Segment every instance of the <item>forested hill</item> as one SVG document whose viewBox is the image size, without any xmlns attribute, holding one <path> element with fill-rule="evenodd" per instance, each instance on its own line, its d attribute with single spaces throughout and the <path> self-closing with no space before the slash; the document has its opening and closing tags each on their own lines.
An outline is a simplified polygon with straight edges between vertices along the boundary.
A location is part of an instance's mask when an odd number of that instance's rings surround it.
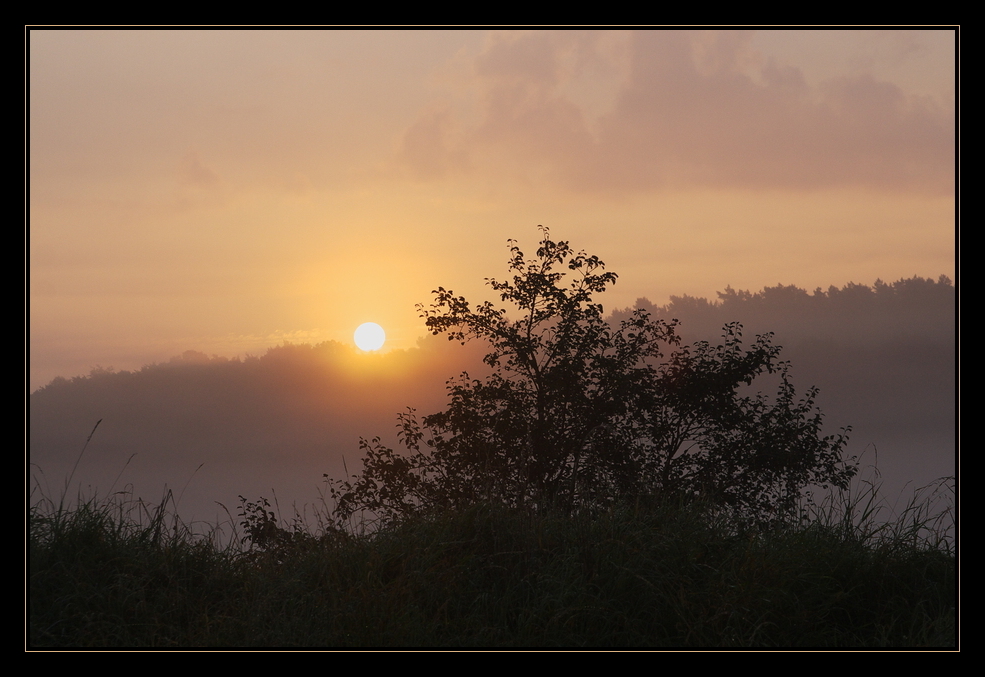
<svg viewBox="0 0 985 677">
<path fill-rule="evenodd" d="M 473 343 L 464 348 L 442 336 L 426 336 L 417 348 L 354 360 L 354 349 L 337 344 L 277 346 L 258 358 L 228 359 L 190 351 L 170 361 L 132 372 L 95 371 L 89 376 L 57 380 L 29 396 L 31 473 L 58 494 L 96 421 L 103 419 L 75 472 L 72 489 L 107 491 L 131 487 L 145 500 L 159 500 L 164 484 L 183 496 L 181 510 L 208 519 L 224 514 L 216 500 L 233 509 L 241 493 L 252 499 L 276 490 L 283 507 L 314 502 L 323 473 L 338 475 L 359 469 L 359 438 L 379 436 L 396 443 L 396 414 L 414 405 L 427 415 L 447 406 L 445 381 L 467 369 L 473 377 L 482 375 L 484 347 Z M 637 303 L 662 319 L 678 318 L 684 342 L 717 339 L 725 322 L 743 321 L 745 343 L 754 342 L 755 334 L 773 330 L 799 394 L 816 385 L 821 389 L 817 402 L 831 431 L 853 425 L 849 452 L 873 463 L 877 451 L 881 475 L 896 489 L 911 480 L 918 484 L 955 472 L 955 288 L 946 280 L 913 279 L 872 286 L 854 285 L 810 293 L 794 287 L 777 286 L 754 293 L 725 290 L 716 301 L 675 296 L 666 307 L 655 307 L 644 298 Z M 616 321 L 629 315 L 629 308 L 612 314 Z"/>
<path fill-rule="evenodd" d="M 864 463 L 878 462 L 880 471 L 894 488 L 911 481 L 916 485 L 954 472 L 957 449 L 956 392 L 956 288 L 944 275 L 935 280 L 916 277 L 887 283 L 877 280 L 873 286 L 854 284 L 810 292 L 793 286 L 777 285 L 755 293 L 727 288 L 716 300 L 674 295 L 668 305 L 656 306 L 643 297 L 636 304 L 658 318 L 680 320 L 678 331 L 685 344 L 698 340 L 717 341 L 724 323 L 742 322 L 744 340 L 750 344 L 758 333 L 774 332 L 774 343 L 783 347 L 781 358 L 791 361 L 793 381 L 800 392 L 815 384 L 821 391 L 817 402 L 831 428 L 852 425 L 852 453 L 864 453 Z M 625 309 L 612 313 L 614 323 L 626 318 L 633 309 Z"/>
<path fill-rule="evenodd" d="M 776 285 L 757 292 L 737 291 L 728 286 L 714 301 L 688 296 L 671 296 L 669 305 L 655 306 L 646 298 L 639 298 L 635 307 L 647 309 L 654 317 L 669 320 L 675 318 L 681 320 L 680 334 L 690 339 L 710 339 L 716 337 L 725 323 L 739 320 L 744 324 L 747 336 L 770 331 L 781 337 L 800 339 L 835 339 L 858 343 L 881 343 L 904 340 L 928 340 L 933 343 L 954 344 L 956 324 L 956 292 L 951 280 L 942 275 L 937 281 L 918 277 L 887 283 L 877 280 L 873 286 L 851 283 L 841 288 L 832 286 L 826 291 L 819 288 L 810 293 L 795 286 Z M 617 322 L 629 315 L 631 308 L 613 312 L 612 319 Z"/>
</svg>

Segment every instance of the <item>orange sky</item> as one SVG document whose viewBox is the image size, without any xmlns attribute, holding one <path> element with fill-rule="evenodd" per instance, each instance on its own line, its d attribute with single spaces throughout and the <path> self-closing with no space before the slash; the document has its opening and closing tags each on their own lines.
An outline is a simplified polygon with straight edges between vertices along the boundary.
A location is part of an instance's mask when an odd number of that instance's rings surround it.
<svg viewBox="0 0 985 677">
<path fill-rule="evenodd" d="M 391 347 L 408 348 L 426 331 L 414 308 L 441 284 L 478 301 L 489 297 L 482 278 L 505 276 L 509 237 L 533 254 L 541 225 L 606 262 L 621 277 L 602 301 L 608 309 L 629 306 L 642 295 L 659 304 L 682 293 L 711 298 L 726 286 L 754 290 L 781 283 L 807 288 L 955 274 L 955 34 L 951 31 L 606 31 L 518 32 L 462 31 L 38 31 L 29 32 L 29 194 L 30 391 L 58 376 L 85 374 L 95 364 L 130 370 L 193 349 L 227 356 L 257 354 L 281 342 L 351 341 L 355 327 L 370 320 L 385 326 Z"/>
</svg>

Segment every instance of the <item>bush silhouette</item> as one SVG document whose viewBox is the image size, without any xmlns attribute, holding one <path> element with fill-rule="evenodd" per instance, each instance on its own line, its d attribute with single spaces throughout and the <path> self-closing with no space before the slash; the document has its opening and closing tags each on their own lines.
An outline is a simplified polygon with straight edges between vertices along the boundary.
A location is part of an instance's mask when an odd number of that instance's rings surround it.
<svg viewBox="0 0 985 677">
<path fill-rule="evenodd" d="M 512 508 L 578 510 L 602 508 L 621 500 L 701 500 L 744 520 L 763 524 L 793 517 L 801 489 L 810 485 L 846 487 L 857 469 L 842 458 L 848 427 L 838 435 L 820 437 L 821 415 L 815 407 L 816 388 L 798 400 L 771 334 L 759 336 L 749 348 L 743 348 L 740 324 L 726 324 L 721 345 L 704 342 L 681 348 L 674 321 L 655 320 L 639 308 L 615 329 L 604 320 L 602 307 L 593 300 L 618 279 L 597 257 L 574 251 L 566 241 L 552 242 L 548 229 L 541 227 L 543 239 L 532 260 L 510 239 L 511 282 L 487 278 L 487 284 L 514 308 L 514 318 L 488 301 L 474 308 L 463 298 L 439 286 L 431 308 L 418 307 L 430 331 L 464 343 L 476 339 L 489 342 L 490 350 L 484 360 L 493 373 L 481 381 L 466 374 L 448 382 L 450 401 L 447 410 L 418 419 L 412 410 L 399 416 L 400 441 L 408 450 L 399 454 L 376 438 L 359 442 L 365 454 L 363 471 L 344 480 L 328 480 L 337 520 L 345 523 L 355 512 L 367 510 L 385 521 L 420 513 L 460 509 L 486 501 Z M 780 383 L 774 396 L 739 394 L 763 373 L 776 374 Z"/>
</svg>

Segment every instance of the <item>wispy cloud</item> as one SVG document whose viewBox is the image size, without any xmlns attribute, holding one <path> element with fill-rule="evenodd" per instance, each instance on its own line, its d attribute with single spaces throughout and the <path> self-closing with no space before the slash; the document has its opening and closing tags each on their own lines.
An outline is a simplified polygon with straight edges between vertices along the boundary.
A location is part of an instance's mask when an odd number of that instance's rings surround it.
<svg viewBox="0 0 985 677">
<path fill-rule="evenodd" d="M 600 34 L 514 33 L 491 36 L 484 50 L 473 59 L 473 98 L 479 112 L 470 119 L 427 109 L 406 133 L 401 157 L 423 178 L 440 178 L 436 159 L 468 156 L 479 170 L 525 172 L 537 167 L 565 187 L 582 191 L 649 191 L 666 187 L 718 187 L 815 189 L 850 186 L 893 191 L 918 191 L 937 194 L 953 191 L 954 112 L 930 96 L 906 92 L 898 85 L 861 70 L 810 85 L 799 67 L 765 57 L 750 46 L 749 32 L 638 31 L 615 50 Z M 609 111 L 595 117 L 576 92 L 592 88 L 603 71 L 619 80 Z M 899 60 L 920 47 L 919 38 L 908 34 L 896 53 Z M 455 147 L 443 129 L 460 128 Z"/>
</svg>

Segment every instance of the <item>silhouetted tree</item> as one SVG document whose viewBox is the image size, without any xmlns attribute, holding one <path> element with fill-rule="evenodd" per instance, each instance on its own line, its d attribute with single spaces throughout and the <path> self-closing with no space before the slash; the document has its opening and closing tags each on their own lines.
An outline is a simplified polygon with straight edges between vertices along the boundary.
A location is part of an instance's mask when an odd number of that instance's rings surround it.
<svg viewBox="0 0 985 677">
<path fill-rule="evenodd" d="M 751 348 L 743 349 L 739 324 L 726 325 L 723 345 L 698 344 L 663 355 L 662 347 L 677 348 L 676 322 L 654 320 L 639 308 L 615 330 L 604 320 L 602 306 L 592 300 L 618 278 L 596 257 L 573 251 L 567 242 L 553 242 L 546 227 L 535 258 L 529 261 L 511 239 L 511 282 L 487 279 L 487 284 L 516 309 L 516 320 L 488 301 L 474 308 L 462 297 L 439 287 L 431 308 L 418 307 L 431 332 L 462 342 L 480 338 L 491 345 L 485 361 L 493 373 L 481 381 L 466 374 L 449 382 L 449 409 L 418 421 L 412 409 L 399 417 L 400 439 L 409 452 L 399 453 L 374 440 L 360 440 L 365 456 L 362 474 L 329 483 L 339 521 L 367 509 L 384 519 L 493 501 L 516 507 L 577 509 L 607 505 L 622 498 L 703 498 L 746 518 L 774 520 L 790 515 L 800 489 L 810 484 L 846 486 L 855 469 L 841 461 L 845 435 L 820 438 L 821 414 L 814 409 L 815 389 L 798 401 L 771 335 L 759 336 Z M 738 394 L 764 372 L 779 374 L 780 384 L 776 397 Z"/>
</svg>

